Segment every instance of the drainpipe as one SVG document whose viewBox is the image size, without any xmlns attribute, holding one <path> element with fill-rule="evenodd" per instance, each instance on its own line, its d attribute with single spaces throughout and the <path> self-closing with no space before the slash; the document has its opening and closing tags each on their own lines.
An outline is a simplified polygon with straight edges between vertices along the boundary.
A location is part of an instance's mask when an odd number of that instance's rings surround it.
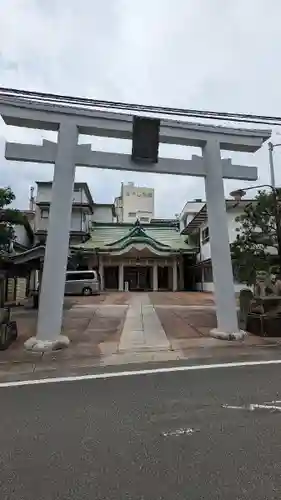
<svg viewBox="0 0 281 500">
<path fill-rule="evenodd" d="M 199 229 L 199 249 L 200 261 L 201 277 L 201 292 L 205 291 L 204 290 L 204 279 L 203 279 L 204 265 L 203 267 L 201 266 L 202 258 L 202 252 L 201 237 L 201 233 Z"/>
<path fill-rule="evenodd" d="M 83 200 L 83 196 L 82 187 L 81 190 L 80 194 L 81 208 L 81 234 L 83 230 L 83 210 L 82 206 Z"/>
<path fill-rule="evenodd" d="M 99 273 L 100 267 L 99 251 L 101 249 L 97 248 L 99 247 L 95 248 L 95 252 L 97 264 L 97 272 L 100 283 L 101 282 L 100 271 Z"/>
</svg>

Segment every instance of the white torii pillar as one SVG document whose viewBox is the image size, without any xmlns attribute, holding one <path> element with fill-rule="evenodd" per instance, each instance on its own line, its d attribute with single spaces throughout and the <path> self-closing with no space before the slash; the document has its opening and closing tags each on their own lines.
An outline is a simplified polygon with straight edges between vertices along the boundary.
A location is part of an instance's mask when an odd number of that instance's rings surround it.
<svg viewBox="0 0 281 500">
<path fill-rule="evenodd" d="M 60 124 L 58 135 L 58 141 L 52 189 L 52 198 L 50 208 L 49 224 L 47 236 L 43 272 L 40 295 L 36 337 L 29 338 L 25 343 L 26 349 L 36 351 L 54 350 L 63 347 L 67 347 L 69 343 L 68 337 L 61 335 L 66 270 L 67 266 L 73 195 L 73 190 L 75 178 L 75 154 L 78 138 L 78 128 L 72 121 L 65 121 Z"/>
<path fill-rule="evenodd" d="M 223 339 L 234 339 L 238 340 L 243 338 L 246 332 L 239 330 L 233 275 L 229 241 L 228 226 L 226 207 L 224 192 L 222 165 L 219 140 L 209 139 L 203 149 L 203 156 L 206 168 L 205 185 L 210 238 L 211 256 L 213 273 L 215 300 L 217 311 L 217 328 L 211 331 L 212 336 Z"/>
</svg>

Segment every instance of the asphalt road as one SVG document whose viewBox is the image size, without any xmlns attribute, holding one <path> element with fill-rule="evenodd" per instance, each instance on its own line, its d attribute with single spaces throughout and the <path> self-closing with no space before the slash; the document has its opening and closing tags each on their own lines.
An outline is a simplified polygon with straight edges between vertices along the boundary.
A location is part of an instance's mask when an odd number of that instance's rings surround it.
<svg viewBox="0 0 281 500">
<path fill-rule="evenodd" d="M 6 388 L 0 388 L 1 413 L 0 438 L 0 500 L 79 500 L 88 499 L 185 500 L 204 499 L 250 500 L 279 499 L 281 488 L 281 412 L 266 410 L 253 411 L 223 408 L 224 404 L 237 406 L 281 399 L 281 365 L 262 366 L 168 373 Z"/>
</svg>

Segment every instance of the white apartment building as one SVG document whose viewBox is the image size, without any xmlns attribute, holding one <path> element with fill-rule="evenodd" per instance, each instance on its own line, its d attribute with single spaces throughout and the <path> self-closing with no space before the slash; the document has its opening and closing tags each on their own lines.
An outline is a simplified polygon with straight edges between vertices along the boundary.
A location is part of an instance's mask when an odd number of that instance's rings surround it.
<svg viewBox="0 0 281 500">
<path fill-rule="evenodd" d="M 154 218 L 154 189 L 152 188 L 135 186 L 133 182 L 129 182 L 128 184 L 121 184 L 121 193 L 119 197 L 115 198 L 115 206 L 117 222 L 134 223 L 138 219 L 142 223 L 149 223 L 152 218 Z"/>
<path fill-rule="evenodd" d="M 214 291 L 214 287 L 212 271 L 211 256 L 207 210 L 206 202 L 198 199 L 186 203 L 180 215 L 180 224 L 181 234 L 187 235 L 189 243 L 197 248 L 196 263 L 194 270 L 196 277 L 196 289 L 203 291 Z M 226 206 L 228 222 L 229 243 L 233 243 L 238 235 L 236 229 L 240 226 L 236 221 L 236 217 L 243 214 L 245 206 L 253 200 L 242 200 L 238 203 L 234 200 L 226 200 Z M 238 282 L 234 275 L 234 281 L 235 289 L 237 292 L 246 285 Z"/>
<path fill-rule="evenodd" d="M 91 225 L 95 222 L 113 222 L 115 212 L 113 204 L 98 204 L 94 202 L 87 183 L 79 182 L 74 184 L 70 236 L 70 243 L 73 244 L 86 240 L 91 230 Z M 49 223 L 49 214 L 52 197 L 52 182 L 37 181 L 37 192 L 35 197 L 33 197 L 33 189 L 30 204 L 35 211 L 34 230 L 35 240 L 36 243 L 45 241 Z"/>
</svg>

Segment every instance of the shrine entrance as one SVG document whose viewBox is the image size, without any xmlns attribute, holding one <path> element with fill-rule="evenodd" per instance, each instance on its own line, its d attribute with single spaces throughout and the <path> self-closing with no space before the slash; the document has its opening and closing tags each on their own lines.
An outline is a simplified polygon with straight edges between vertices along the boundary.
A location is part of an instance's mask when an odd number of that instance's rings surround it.
<svg viewBox="0 0 281 500">
<path fill-rule="evenodd" d="M 210 246 L 214 279 L 217 319 L 218 328 L 211 331 L 213 337 L 241 340 L 245 335 L 238 324 L 229 239 L 223 179 L 230 179 L 256 181 L 258 177 L 257 167 L 233 164 L 231 158 L 221 158 L 221 150 L 254 153 L 271 137 L 271 130 L 233 128 L 188 122 L 182 119 L 166 119 L 167 108 L 142 107 L 134 105 L 122 105 L 111 103 L 102 104 L 95 100 L 0 88 L 0 113 L 6 125 L 58 132 L 56 143 L 43 139 L 41 145 L 6 142 L 5 155 L 7 160 L 55 164 L 49 222 L 39 307 L 36 337 L 27 340 L 25 347 L 36 352 L 69 346 L 69 339 L 61 335 L 65 279 L 69 248 L 69 237 L 76 164 L 84 167 L 174 175 L 204 177 L 208 210 L 208 223 L 210 234 Z M 131 154 L 93 150 L 91 144 L 80 144 L 78 140 L 80 135 L 114 138 L 120 140 L 131 140 Z M 158 157 L 160 143 L 201 148 L 201 155 L 194 155 L 189 159 Z M 132 284 L 148 285 L 148 274 L 133 271 Z M 170 255 L 177 241 L 176 237 L 169 243 L 162 242 L 160 252 Z M 177 259 L 173 259 L 173 289 L 177 290 Z M 158 287 L 157 265 L 153 266 L 153 289 Z M 119 284 L 123 282 L 123 264 L 119 268 Z M 154 236 L 149 239 L 159 254 Z M 141 243 L 137 233 L 133 243 Z M 146 112 L 148 116 L 139 116 L 139 110 Z M 170 110 L 172 115 L 177 115 L 177 110 Z M 173 197 L 177 193 L 168 193 Z M 122 248 L 122 236 L 119 243 Z"/>
<path fill-rule="evenodd" d="M 158 269 L 158 289 L 161 290 L 166 291 L 170 289 L 172 288 L 169 285 L 170 280 L 169 279 L 169 266 L 159 266 Z"/>
<path fill-rule="evenodd" d="M 152 274 L 153 268 L 150 266 L 125 266 L 124 269 L 124 283 L 128 282 L 129 291 L 147 291 L 152 290 Z"/>
<path fill-rule="evenodd" d="M 108 290 L 118 290 L 119 269 L 118 266 L 108 266 L 104 268 L 104 288 Z"/>
</svg>

